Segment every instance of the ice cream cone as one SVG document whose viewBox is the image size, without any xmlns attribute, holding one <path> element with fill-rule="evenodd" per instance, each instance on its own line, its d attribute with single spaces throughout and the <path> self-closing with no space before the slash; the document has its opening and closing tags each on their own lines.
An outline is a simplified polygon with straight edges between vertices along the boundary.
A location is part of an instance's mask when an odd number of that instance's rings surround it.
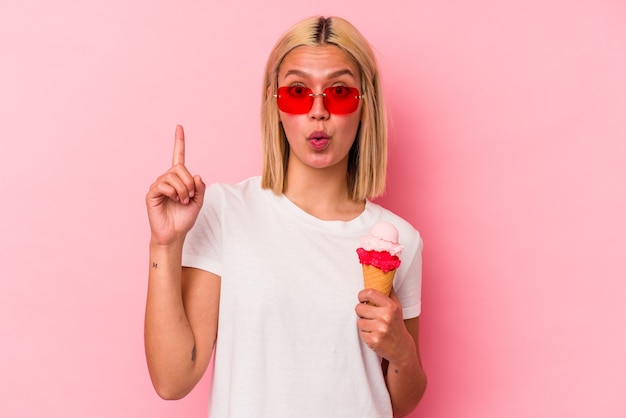
<svg viewBox="0 0 626 418">
<path fill-rule="evenodd" d="M 364 287 L 375 289 L 388 296 L 391 291 L 396 270 L 385 272 L 378 268 L 370 265 L 362 264 L 362 269 L 364 281 Z"/>
</svg>

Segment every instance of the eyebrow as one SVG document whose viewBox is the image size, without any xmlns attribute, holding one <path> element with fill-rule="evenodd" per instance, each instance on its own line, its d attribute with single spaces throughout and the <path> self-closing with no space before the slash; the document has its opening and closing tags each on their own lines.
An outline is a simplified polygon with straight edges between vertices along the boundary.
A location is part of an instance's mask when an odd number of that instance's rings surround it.
<svg viewBox="0 0 626 418">
<path fill-rule="evenodd" d="M 296 69 L 291 69 L 285 74 L 285 78 L 291 75 L 299 76 L 300 77 L 306 78 L 310 77 L 310 74 L 309 74 L 304 71 Z M 337 78 L 341 76 L 346 74 L 352 76 L 354 79 L 354 74 L 348 69 L 341 69 L 343 70 L 339 70 L 332 73 L 327 77 L 332 78 Z"/>
</svg>

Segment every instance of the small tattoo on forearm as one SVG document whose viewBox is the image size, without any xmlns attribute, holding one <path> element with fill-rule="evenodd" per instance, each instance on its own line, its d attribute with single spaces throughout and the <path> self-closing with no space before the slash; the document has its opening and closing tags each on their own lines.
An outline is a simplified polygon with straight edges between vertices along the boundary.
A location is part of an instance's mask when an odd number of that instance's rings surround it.
<svg viewBox="0 0 626 418">
<path fill-rule="evenodd" d="M 194 362 L 195 362 L 196 356 L 196 349 L 195 344 L 192 349 L 191 357 L 191 361 Z"/>
<path fill-rule="evenodd" d="M 152 268 L 155 269 L 159 268 L 158 267 L 158 264 L 154 262 L 152 264 Z"/>
</svg>

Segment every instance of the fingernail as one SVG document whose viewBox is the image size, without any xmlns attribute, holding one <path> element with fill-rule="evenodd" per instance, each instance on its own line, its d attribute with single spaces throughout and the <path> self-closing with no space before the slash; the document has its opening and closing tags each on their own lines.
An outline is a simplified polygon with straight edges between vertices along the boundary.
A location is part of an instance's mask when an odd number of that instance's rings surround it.
<svg viewBox="0 0 626 418">
<path fill-rule="evenodd" d="M 195 193 L 196 192 L 192 190 L 193 191 L 190 191 L 189 195 L 192 199 L 194 197 Z"/>
<path fill-rule="evenodd" d="M 188 204 L 189 202 L 189 198 L 185 198 L 183 202 L 184 204 Z"/>
</svg>

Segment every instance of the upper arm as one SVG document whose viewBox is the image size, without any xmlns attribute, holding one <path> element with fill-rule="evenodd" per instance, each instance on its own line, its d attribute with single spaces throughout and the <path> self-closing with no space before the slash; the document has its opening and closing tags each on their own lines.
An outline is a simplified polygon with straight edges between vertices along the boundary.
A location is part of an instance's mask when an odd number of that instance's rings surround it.
<svg viewBox="0 0 626 418">
<path fill-rule="evenodd" d="M 183 302 L 186 315 L 192 330 L 195 345 L 190 356 L 194 357 L 199 380 L 208 367 L 217 335 L 221 280 L 220 276 L 200 269 L 184 267 L 182 271 L 181 285 Z"/>
</svg>

